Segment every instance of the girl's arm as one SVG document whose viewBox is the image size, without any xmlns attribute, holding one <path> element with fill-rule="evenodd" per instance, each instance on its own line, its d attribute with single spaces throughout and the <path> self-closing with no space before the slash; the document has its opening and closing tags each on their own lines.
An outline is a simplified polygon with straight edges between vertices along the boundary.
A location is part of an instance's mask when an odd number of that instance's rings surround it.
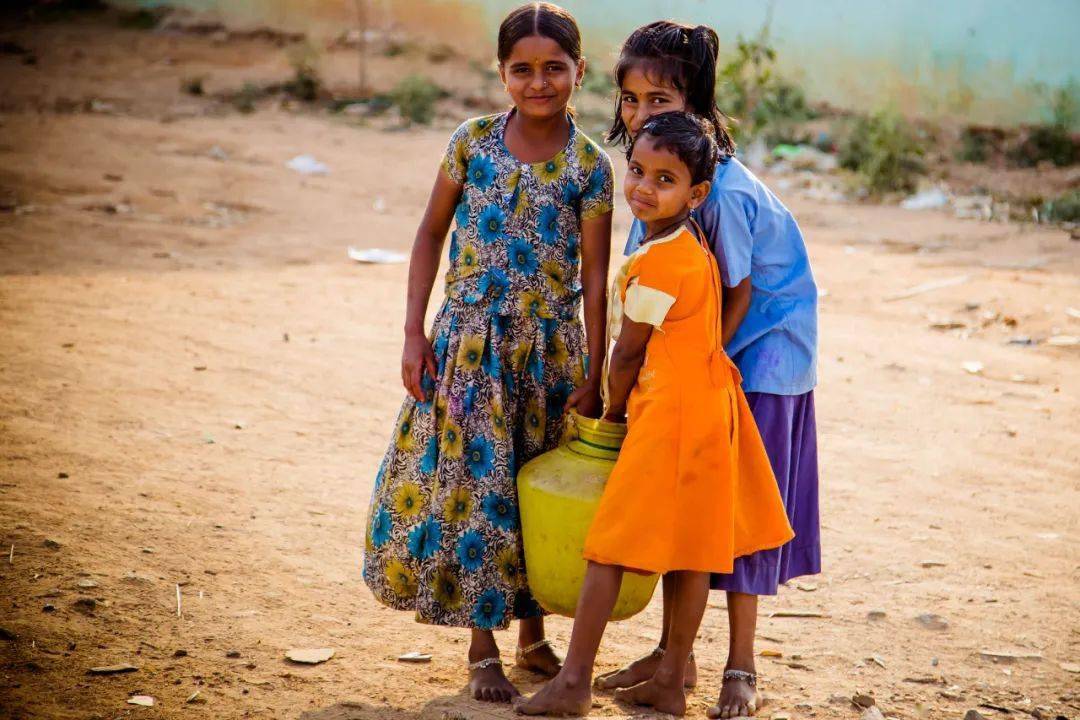
<svg viewBox="0 0 1080 720">
<path fill-rule="evenodd" d="M 412 250 L 409 270 L 404 345 L 402 356 L 401 376 L 405 388 L 417 401 L 424 402 L 426 398 L 422 388 L 422 375 L 425 369 L 433 380 L 436 376 L 437 368 L 432 346 L 424 331 L 424 322 L 431 291 L 437 274 L 443 246 L 457 204 L 461 196 L 462 186 L 451 179 L 444 170 L 440 169 L 430 196 L 426 210 L 416 234 Z"/>
<path fill-rule="evenodd" d="M 609 265 L 612 215 L 610 211 L 582 222 L 582 278 L 585 325 L 589 361 L 588 374 L 583 384 L 572 393 L 566 402 L 566 410 L 575 409 L 582 415 L 588 417 L 598 417 L 603 409 L 600 393 L 601 379 L 606 352 L 607 273 Z"/>
<path fill-rule="evenodd" d="M 749 308 L 752 288 L 751 280 L 748 275 L 736 286 L 723 289 L 723 306 L 721 324 L 722 343 L 725 347 L 729 344 L 745 317 Z"/>
<path fill-rule="evenodd" d="M 608 405 L 605 415 L 605 419 L 616 422 L 625 422 L 626 406 L 631 391 L 637 381 L 638 375 L 645 358 L 645 350 L 653 330 L 654 325 L 634 321 L 624 315 L 619 337 L 613 349 L 608 365 Z"/>
</svg>

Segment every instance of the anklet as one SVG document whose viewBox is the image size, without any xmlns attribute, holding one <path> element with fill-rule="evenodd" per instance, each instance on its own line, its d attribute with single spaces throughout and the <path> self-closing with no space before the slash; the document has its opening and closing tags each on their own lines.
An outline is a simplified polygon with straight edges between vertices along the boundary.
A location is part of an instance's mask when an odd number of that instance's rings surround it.
<svg viewBox="0 0 1080 720">
<path fill-rule="evenodd" d="M 545 647 L 551 647 L 551 641 L 544 639 L 529 645 L 523 648 L 519 647 L 516 652 L 517 659 L 520 661 L 524 661 L 525 657 L 536 650 Z"/>
<path fill-rule="evenodd" d="M 502 666 L 503 664 L 499 656 L 495 656 L 476 661 L 478 662 L 469 663 L 468 667 L 469 671 L 485 669 L 492 666 Z"/>
<path fill-rule="evenodd" d="M 732 680 L 740 680 L 746 682 L 748 686 L 753 688 L 756 687 L 757 675 L 753 673 L 735 669 L 729 669 L 724 671 L 723 676 L 723 681 Z"/>
</svg>

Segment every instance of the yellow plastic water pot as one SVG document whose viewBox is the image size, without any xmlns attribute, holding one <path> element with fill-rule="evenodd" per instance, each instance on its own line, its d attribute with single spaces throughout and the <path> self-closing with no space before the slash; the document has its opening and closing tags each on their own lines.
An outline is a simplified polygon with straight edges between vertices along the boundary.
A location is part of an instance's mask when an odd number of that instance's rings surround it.
<svg viewBox="0 0 1080 720">
<path fill-rule="evenodd" d="M 607 479 L 614 465 L 627 430 L 625 425 L 580 416 L 572 412 L 571 420 L 577 427 L 577 438 L 532 460 L 520 469 L 517 482 L 527 575 L 532 594 L 545 610 L 573 618 L 587 563 L 582 556 L 586 536 L 600 500 Z M 619 596 L 611 616 L 612 621 L 626 619 L 640 612 L 649 603 L 659 576 L 625 573 Z"/>
</svg>

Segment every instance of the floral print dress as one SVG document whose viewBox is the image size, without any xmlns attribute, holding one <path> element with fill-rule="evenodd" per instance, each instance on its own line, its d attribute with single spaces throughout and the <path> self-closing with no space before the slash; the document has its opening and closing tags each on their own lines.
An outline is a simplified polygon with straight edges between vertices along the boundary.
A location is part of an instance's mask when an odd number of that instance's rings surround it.
<svg viewBox="0 0 1080 720">
<path fill-rule="evenodd" d="M 414 611 L 418 622 L 481 629 L 502 629 L 511 621 L 543 614 L 527 587 L 517 506 L 516 473 L 526 461 L 557 446 L 562 437 L 564 403 L 586 375 L 586 346 L 581 320 L 580 239 L 582 222 L 612 211 L 613 182 L 610 158 L 572 123 L 567 146 L 547 162 L 523 163 L 508 151 L 503 135 L 512 111 L 466 121 L 453 135 L 443 162 L 444 173 L 463 186 L 451 240 L 445 300 L 435 319 L 431 335 L 438 378 L 423 377 L 427 402 L 404 401 L 390 446 L 379 468 L 369 512 L 364 559 L 364 579 L 378 600 L 394 608 Z"/>
</svg>

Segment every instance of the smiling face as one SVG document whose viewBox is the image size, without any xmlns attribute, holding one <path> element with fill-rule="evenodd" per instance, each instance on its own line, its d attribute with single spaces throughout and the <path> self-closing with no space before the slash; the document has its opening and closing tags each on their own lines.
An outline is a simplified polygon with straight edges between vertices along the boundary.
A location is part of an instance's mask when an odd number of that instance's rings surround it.
<svg viewBox="0 0 1080 720">
<path fill-rule="evenodd" d="M 670 84 L 657 84 L 658 78 L 640 63 L 626 70 L 620 89 L 620 116 L 631 137 L 635 137 L 648 118 L 661 113 L 675 111 L 687 111 L 686 99 L 682 92 Z"/>
<path fill-rule="evenodd" d="M 509 57 L 499 65 L 500 75 L 517 109 L 522 115 L 536 119 L 546 119 L 565 112 L 571 98 L 575 84 L 581 81 L 585 66 L 583 59 L 575 62 L 554 39 L 534 35 L 522 38 L 515 43 Z"/>
<path fill-rule="evenodd" d="M 700 205 L 708 195 L 710 185 L 708 181 L 696 184 L 692 183 L 691 172 L 684 162 L 672 151 L 656 148 L 656 139 L 647 134 L 636 141 L 628 165 L 624 186 L 625 197 L 635 217 L 645 222 L 650 231 Z"/>
</svg>

